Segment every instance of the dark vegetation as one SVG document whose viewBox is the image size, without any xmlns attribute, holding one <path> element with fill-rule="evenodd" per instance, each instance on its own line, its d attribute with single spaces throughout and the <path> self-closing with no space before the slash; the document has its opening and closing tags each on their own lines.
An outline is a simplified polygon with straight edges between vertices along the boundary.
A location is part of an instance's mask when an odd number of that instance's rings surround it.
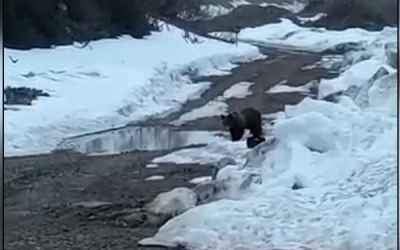
<svg viewBox="0 0 400 250">
<path fill-rule="evenodd" d="M 4 89 L 5 100 L 4 103 L 6 105 L 20 104 L 18 105 L 31 105 L 33 100 L 35 100 L 39 97 L 41 96 L 45 97 L 49 97 L 50 95 L 42 90 L 34 89 L 35 88 L 19 87 L 9 87 L 9 86 Z"/>
<path fill-rule="evenodd" d="M 397 11 L 398 7 L 398 0 L 382 0 L 378 1 L 372 0 L 312 0 L 303 12 L 304 13 L 326 13 L 327 16 L 311 24 L 311 23 L 307 26 L 320 27 L 324 27 L 333 30 L 343 30 L 349 28 L 361 28 L 373 31 L 381 30 L 384 26 L 397 26 L 398 20 L 398 15 Z"/>
<path fill-rule="evenodd" d="M 75 41 L 83 43 L 104 38 L 111 38 L 125 34 L 137 38 L 141 38 L 147 35 L 152 31 L 157 30 L 157 24 L 150 20 L 149 16 L 160 16 L 169 19 L 174 19 L 179 18 L 179 13 L 185 13 L 188 17 L 195 16 L 200 7 L 195 1 L 175 0 L 154 0 L 148 1 L 132 0 L 15 0 L 4 0 L 4 47 L 20 49 L 41 48 L 46 48 L 56 45 L 64 45 L 71 44 Z"/>
</svg>

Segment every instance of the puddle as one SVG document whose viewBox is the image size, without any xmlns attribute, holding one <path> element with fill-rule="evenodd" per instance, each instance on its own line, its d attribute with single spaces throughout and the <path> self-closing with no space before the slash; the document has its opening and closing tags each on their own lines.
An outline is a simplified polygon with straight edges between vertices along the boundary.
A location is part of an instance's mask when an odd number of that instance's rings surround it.
<svg viewBox="0 0 400 250">
<path fill-rule="evenodd" d="M 115 154 L 137 150 L 147 151 L 164 150 L 170 150 L 176 148 L 180 148 L 192 145 L 207 144 L 216 133 L 207 131 L 185 131 L 179 130 L 175 127 L 171 126 L 150 126 L 142 125 L 138 126 L 132 125 L 128 125 L 124 127 L 110 129 L 67 138 L 62 141 L 56 148 L 55 150 L 71 150 L 85 154 Z"/>
</svg>

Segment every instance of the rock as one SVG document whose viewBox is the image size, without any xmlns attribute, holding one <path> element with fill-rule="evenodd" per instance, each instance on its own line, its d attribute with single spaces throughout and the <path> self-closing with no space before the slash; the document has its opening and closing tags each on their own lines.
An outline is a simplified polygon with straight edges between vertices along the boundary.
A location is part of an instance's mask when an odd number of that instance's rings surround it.
<svg viewBox="0 0 400 250">
<path fill-rule="evenodd" d="M 261 143 L 265 141 L 265 138 L 259 138 L 249 137 L 251 138 L 247 138 L 246 143 L 248 148 L 253 148 L 260 144 Z"/>
</svg>

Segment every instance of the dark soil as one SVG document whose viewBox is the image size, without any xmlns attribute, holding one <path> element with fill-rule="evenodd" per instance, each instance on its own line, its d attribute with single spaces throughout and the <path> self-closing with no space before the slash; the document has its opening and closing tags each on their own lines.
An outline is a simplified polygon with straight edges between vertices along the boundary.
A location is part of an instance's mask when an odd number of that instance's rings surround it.
<svg viewBox="0 0 400 250">
<path fill-rule="evenodd" d="M 118 216 L 111 216 L 98 219 L 92 219 L 93 214 L 84 211 L 73 205 L 74 203 L 92 201 L 107 202 L 114 204 L 112 209 L 116 212 L 126 209 L 138 208 L 150 201 L 159 193 L 180 186 L 187 187 L 194 186 L 189 183 L 190 179 L 201 176 L 211 175 L 210 168 L 194 164 L 182 166 L 165 164 L 157 169 L 148 169 L 143 167 L 152 158 L 166 152 L 134 152 L 128 154 L 109 156 L 88 157 L 78 154 L 56 154 L 17 158 L 10 158 L 5 160 L 5 249 L 60 249 L 106 249 L 110 246 L 114 249 L 138 249 L 137 241 L 154 233 L 157 229 L 151 226 L 129 227 L 117 223 Z M 145 181 L 144 178 L 155 174 L 165 176 L 167 181 Z"/>
</svg>

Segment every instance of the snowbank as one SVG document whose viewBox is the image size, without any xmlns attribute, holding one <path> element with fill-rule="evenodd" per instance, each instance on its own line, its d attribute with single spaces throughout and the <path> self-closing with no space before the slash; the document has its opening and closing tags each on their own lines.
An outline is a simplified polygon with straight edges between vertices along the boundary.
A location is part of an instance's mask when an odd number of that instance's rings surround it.
<svg viewBox="0 0 400 250">
<path fill-rule="evenodd" d="M 41 89 L 49 93 L 51 97 L 35 100 L 32 106 L 20 107 L 19 111 L 5 111 L 5 154 L 10 155 L 40 153 L 52 150 L 59 140 L 65 137 L 121 125 L 133 120 L 141 120 L 147 117 L 165 113 L 170 110 L 176 109 L 191 96 L 197 96 L 209 86 L 209 84 L 193 84 L 190 77 L 202 75 L 224 74 L 235 66 L 233 63 L 240 61 L 250 61 L 261 57 L 256 48 L 244 44 L 237 47 L 205 38 L 200 44 L 186 43 L 182 36 L 183 31 L 169 25 L 169 29 L 155 33 L 144 39 L 134 39 L 124 36 L 117 39 L 106 39 L 90 43 L 86 48 L 81 49 L 71 46 L 65 46 L 52 49 L 36 49 L 25 51 L 5 49 L 5 86 L 25 86 Z M 8 60 L 9 55 L 19 61 L 15 64 Z"/>
<path fill-rule="evenodd" d="M 396 71 L 388 66 L 382 56 L 382 51 L 378 47 L 371 57 L 355 62 L 333 81 L 346 77 L 346 81 L 355 83 L 368 94 L 359 93 L 353 96 L 341 96 L 337 103 L 306 98 L 296 106 L 287 106 L 282 114 L 276 116 L 274 130 L 275 140 L 273 144 L 263 145 L 247 154 L 249 160 L 244 166 L 239 159 L 246 155 L 235 156 L 239 166 L 228 166 L 218 173 L 217 180 L 231 178 L 233 182 L 230 189 L 235 191 L 236 196 L 193 208 L 166 223 L 153 237 L 142 240 L 140 244 L 158 244 L 172 246 L 180 245 L 192 250 L 219 249 L 287 249 L 291 243 L 292 249 L 301 249 L 302 245 L 310 249 L 367 249 L 371 250 L 396 249 L 397 241 L 397 92 Z M 252 173 L 260 176 L 262 183 L 253 182 L 246 191 L 238 189 L 237 184 L 243 183 L 246 173 Z M 358 30 L 363 37 L 354 36 L 352 40 L 367 40 L 380 34 Z M 370 82 L 371 78 L 381 66 L 389 69 L 387 74 Z M 328 35 L 320 48 L 337 42 Z M 358 105 L 357 97 L 362 94 L 365 101 L 363 106 Z M 350 31 L 345 31 L 337 39 L 343 39 Z M 247 192 L 242 197 L 239 192 Z"/>
<path fill-rule="evenodd" d="M 362 29 L 356 28 L 347 29 L 343 31 L 335 31 L 327 30 L 324 28 L 302 27 L 295 24 L 290 20 L 282 18 L 280 23 L 268 24 L 260 27 L 243 29 L 238 36 L 238 41 L 264 46 L 288 48 L 299 50 L 318 52 L 333 48 L 338 45 L 349 43 L 353 44 L 358 42 L 362 47 L 374 46 L 378 49 L 383 48 L 386 42 L 392 42 L 396 43 L 397 39 L 397 29 L 387 27 L 378 32 L 370 32 Z"/>
</svg>

